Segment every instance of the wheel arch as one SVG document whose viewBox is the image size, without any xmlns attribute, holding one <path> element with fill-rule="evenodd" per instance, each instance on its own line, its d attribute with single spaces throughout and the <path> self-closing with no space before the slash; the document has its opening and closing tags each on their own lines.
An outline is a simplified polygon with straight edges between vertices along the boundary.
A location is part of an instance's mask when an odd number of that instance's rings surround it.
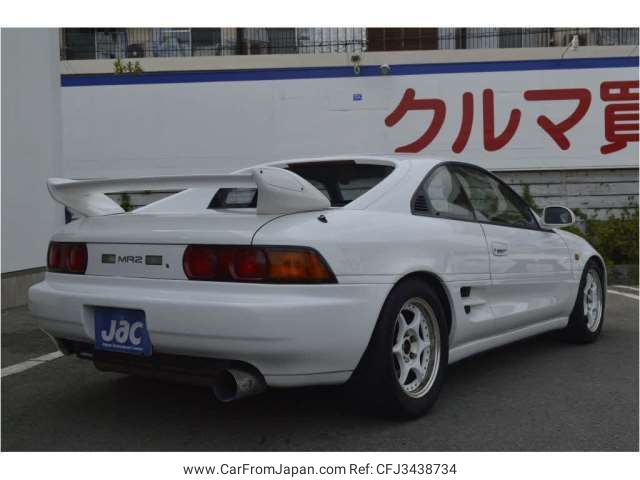
<svg viewBox="0 0 640 480">
<path fill-rule="evenodd" d="M 602 282 L 603 280 L 603 297 L 606 303 L 606 297 L 608 285 L 606 264 L 602 258 L 597 254 L 590 254 L 585 260 L 581 270 L 577 279 L 577 286 L 573 303 L 575 309 L 576 302 L 580 299 L 580 287 L 583 275 L 585 274 L 588 264 L 593 261 L 601 268 L 603 275 Z"/>
<path fill-rule="evenodd" d="M 595 261 L 601 268 L 603 273 L 604 279 L 603 279 L 606 283 L 607 271 L 606 264 L 602 258 L 598 255 L 594 255 L 596 254 L 590 256 L 585 264 L 585 267 L 587 263 L 591 261 Z"/>
<path fill-rule="evenodd" d="M 595 254 L 590 256 L 585 264 L 585 268 L 588 263 L 592 261 L 596 262 L 600 267 L 602 271 L 603 275 L 602 281 L 603 283 L 603 296 L 606 300 L 606 296 L 608 285 L 608 278 L 606 263 L 600 255 Z"/>
<path fill-rule="evenodd" d="M 385 303 L 393 290 L 403 283 L 409 280 L 420 280 L 425 282 L 432 287 L 440 300 L 445 313 L 448 330 L 448 337 L 451 342 L 456 325 L 455 316 L 455 311 L 449 291 L 445 283 L 440 276 L 432 272 L 423 270 L 405 273 L 394 282 L 389 290 L 381 308 L 380 312 L 381 313 Z M 367 374 L 363 370 L 362 366 L 370 352 L 375 333 L 379 325 L 380 319 L 380 314 L 372 330 L 366 347 L 362 354 L 358 363 L 352 374 L 351 378 L 356 380 Z"/>
<path fill-rule="evenodd" d="M 396 281 L 392 289 L 396 287 L 403 282 L 410 279 L 418 279 L 425 282 L 434 288 L 445 311 L 448 330 L 448 334 L 450 339 L 455 327 L 455 312 L 449 290 L 447 288 L 443 280 L 438 275 L 428 271 L 422 270 L 406 274 Z"/>
</svg>

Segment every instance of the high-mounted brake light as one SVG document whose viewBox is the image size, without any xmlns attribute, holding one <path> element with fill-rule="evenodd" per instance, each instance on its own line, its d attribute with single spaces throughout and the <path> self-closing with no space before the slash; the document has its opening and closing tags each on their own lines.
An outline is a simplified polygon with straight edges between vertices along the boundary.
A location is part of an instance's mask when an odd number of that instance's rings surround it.
<svg viewBox="0 0 640 480">
<path fill-rule="evenodd" d="M 47 257 L 47 264 L 48 270 L 52 272 L 63 273 L 84 274 L 86 270 L 88 258 L 86 244 L 82 243 L 74 243 L 50 242 Z"/>
<path fill-rule="evenodd" d="M 188 279 L 197 280 L 235 282 L 270 283 L 337 283 L 336 279 L 322 257 L 313 249 L 301 247 L 272 247 L 189 245 L 185 250 L 183 257 L 183 269 Z"/>
</svg>

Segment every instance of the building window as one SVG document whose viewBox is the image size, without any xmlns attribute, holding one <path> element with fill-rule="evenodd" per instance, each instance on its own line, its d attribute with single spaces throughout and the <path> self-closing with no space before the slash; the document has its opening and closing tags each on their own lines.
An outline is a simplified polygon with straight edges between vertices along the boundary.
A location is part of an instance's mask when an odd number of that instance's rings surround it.
<svg viewBox="0 0 640 480">
<path fill-rule="evenodd" d="M 108 29 L 95 29 L 95 41 L 96 53 L 95 58 L 100 59 L 108 59 L 123 58 L 126 56 L 127 48 L 127 37 L 126 30 L 112 28 Z"/>
<path fill-rule="evenodd" d="M 192 56 L 203 56 L 222 55 L 222 43 L 221 28 L 191 28 L 191 40 Z"/>
<path fill-rule="evenodd" d="M 414 50 L 427 50 L 438 49 L 438 28 L 369 28 L 367 31 L 367 49 L 370 51 L 391 51 Z"/>
<path fill-rule="evenodd" d="M 501 28 L 499 31 L 499 48 L 517 48 L 522 47 L 522 29 L 518 28 Z"/>
<path fill-rule="evenodd" d="M 153 28 L 153 52 L 155 57 L 178 57 L 191 56 L 191 28 Z"/>
<path fill-rule="evenodd" d="M 298 52 L 296 37 L 296 28 L 271 28 L 267 30 L 268 40 L 270 48 L 270 53 L 275 54 L 294 54 Z"/>
<path fill-rule="evenodd" d="M 95 59 L 96 52 L 95 37 L 95 30 L 86 28 L 69 28 L 63 30 L 62 41 L 62 58 L 68 60 L 74 60 Z"/>
</svg>

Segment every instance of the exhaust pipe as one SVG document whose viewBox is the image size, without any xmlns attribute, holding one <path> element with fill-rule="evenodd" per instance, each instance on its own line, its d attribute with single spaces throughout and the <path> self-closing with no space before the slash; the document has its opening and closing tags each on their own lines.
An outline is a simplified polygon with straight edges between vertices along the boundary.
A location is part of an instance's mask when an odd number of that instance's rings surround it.
<svg viewBox="0 0 640 480">
<path fill-rule="evenodd" d="M 215 396 L 221 402 L 229 402 L 239 399 L 258 394 L 266 390 L 266 384 L 264 378 L 259 374 L 248 370 L 232 369 L 227 369 L 222 371 L 212 385 L 212 389 Z"/>
</svg>

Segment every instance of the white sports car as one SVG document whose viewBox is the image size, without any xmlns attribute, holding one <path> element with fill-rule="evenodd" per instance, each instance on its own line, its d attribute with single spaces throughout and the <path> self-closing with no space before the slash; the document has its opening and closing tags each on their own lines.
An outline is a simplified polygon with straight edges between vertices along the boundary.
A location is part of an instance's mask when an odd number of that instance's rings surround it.
<svg viewBox="0 0 640 480">
<path fill-rule="evenodd" d="M 395 415 L 422 415 L 437 399 L 449 364 L 479 352 L 551 330 L 560 330 L 566 340 L 584 343 L 594 341 L 602 329 L 606 287 L 605 264 L 597 252 L 584 239 L 554 227 L 570 225 L 576 219 L 571 211 L 561 206 L 546 207 L 541 220 L 509 186 L 484 169 L 465 163 L 396 156 L 374 156 L 289 160 L 241 170 L 234 174 L 77 181 L 51 178 L 48 183 L 52 197 L 83 217 L 66 225 L 51 239 L 45 280 L 29 289 L 31 311 L 62 352 L 93 360 L 98 369 L 193 382 L 211 386 L 217 398 L 226 401 L 258 392 L 265 388 L 352 382 L 368 395 L 368 401 Z M 180 192 L 126 214 L 106 193 L 151 190 Z"/>
</svg>

